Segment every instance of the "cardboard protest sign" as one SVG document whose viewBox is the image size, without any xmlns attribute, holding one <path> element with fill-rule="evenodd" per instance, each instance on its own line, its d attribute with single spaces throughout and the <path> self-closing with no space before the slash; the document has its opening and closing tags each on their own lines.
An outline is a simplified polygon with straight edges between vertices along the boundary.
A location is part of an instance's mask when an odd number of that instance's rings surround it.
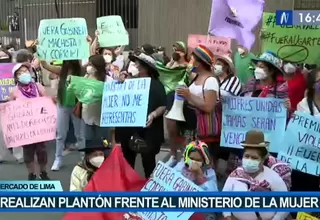
<svg viewBox="0 0 320 220">
<path fill-rule="evenodd" d="M 320 120 L 308 114 L 296 112 L 294 116 L 290 121 L 287 127 L 283 141 L 283 143 L 278 146 L 282 146 L 278 154 L 278 159 L 291 164 L 292 168 L 299 171 L 310 174 L 318 176 L 320 175 L 320 136 L 319 132 L 320 124 Z"/>
<path fill-rule="evenodd" d="M 106 16 L 97 18 L 97 30 L 99 31 L 99 35 L 98 40 L 100 47 L 109 47 L 127 45 L 129 44 L 129 36 L 126 30 L 122 20 L 121 16 L 115 15 L 111 15 L 113 16 Z"/>
<path fill-rule="evenodd" d="M 154 171 L 153 172 L 152 176 L 144 186 L 141 191 L 194 191 L 192 192 L 199 191 L 203 191 L 201 188 L 186 178 L 181 174 L 172 168 L 163 163 L 164 162 L 159 161 Z M 159 213 L 153 212 L 138 212 L 138 215 L 141 215 L 145 220 L 154 219 L 168 219 L 187 220 L 192 216 L 193 212 L 163 212 Z"/>
<path fill-rule="evenodd" d="M 189 49 L 193 49 L 196 47 L 200 44 L 204 45 L 210 49 L 214 54 L 221 55 L 229 54 L 231 51 L 231 40 L 230 38 L 220 37 L 205 35 L 195 35 L 193 34 L 188 36 L 188 45 Z"/>
<path fill-rule="evenodd" d="M 245 138 L 246 132 L 250 130 L 261 130 L 265 135 L 265 139 L 270 142 L 269 151 L 272 152 L 279 152 L 279 147 L 283 139 L 285 131 L 287 116 L 287 111 L 284 104 L 284 100 L 272 98 L 263 98 L 235 97 L 224 97 L 223 106 L 221 142 L 220 145 L 224 147 L 241 148 L 240 144 Z"/>
<path fill-rule="evenodd" d="M 15 85 L 15 84 L 12 73 L 12 68 L 14 67 L 15 63 L 3 63 L 1 64 L 0 65 L 0 101 L 7 100 L 11 92 Z"/>
<path fill-rule="evenodd" d="M 4 137 L 4 141 L 7 147 L 8 148 L 17 147 L 40 142 L 52 140 L 56 138 L 56 130 L 57 112 L 56 107 L 51 98 L 47 97 L 41 97 L 37 98 L 23 99 L 0 104 L 1 127 Z"/>
<path fill-rule="evenodd" d="M 145 127 L 147 119 L 147 113 L 149 98 L 149 94 L 151 79 L 149 78 L 138 78 L 136 79 L 127 79 L 122 83 L 114 80 L 112 81 L 107 81 L 105 84 L 103 93 L 101 113 L 101 118 L 100 127 Z"/>
<path fill-rule="evenodd" d="M 49 61 L 58 60 L 76 60 L 87 59 L 89 56 L 89 44 L 86 39 L 88 35 L 87 25 L 84 18 L 66 18 L 64 19 L 49 19 L 41 20 L 38 31 L 38 39 L 37 52 L 40 59 Z"/>
<path fill-rule="evenodd" d="M 276 19 L 275 17 L 275 13 L 263 13 L 263 26 L 262 47 L 262 51 L 270 50 L 276 53 L 282 59 L 297 63 L 302 63 L 315 64 L 319 62 L 320 56 L 320 51 L 317 49 L 320 44 L 320 26 L 305 25 L 301 26 L 279 26 L 275 24 Z"/>
<path fill-rule="evenodd" d="M 297 216 L 297 220 L 319 220 L 320 218 L 316 217 L 313 216 L 307 213 L 303 212 L 299 212 Z"/>
</svg>

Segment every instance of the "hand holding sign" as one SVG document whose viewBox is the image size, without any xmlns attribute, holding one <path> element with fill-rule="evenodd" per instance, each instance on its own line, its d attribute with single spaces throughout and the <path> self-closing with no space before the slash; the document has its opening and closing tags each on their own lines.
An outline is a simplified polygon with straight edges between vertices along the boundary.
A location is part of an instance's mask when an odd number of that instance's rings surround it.
<svg viewBox="0 0 320 220">
<path fill-rule="evenodd" d="M 65 19 L 49 19 L 41 20 L 39 25 L 38 36 L 39 42 L 37 47 L 37 51 L 40 59 L 48 61 L 57 60 L 70 60 L 87 59 L 89 56 L 89 45 L 87 41 L 88 31 L 86 22 L 84 18 L 67 18 Z"/>
<path fill-rule="evenodd" d="M 56 107 L 52 101 L 50 97 L 40 97 L 38 98 L 26 99 L 22 100 L 12 101 L 7 103 L 1 104 L 1 125 L 4 137 L 5 144 L 8 148 L 22 146 L 26 145 L 55 139 L 56 135 L 56 128 L 57 114 Z"/>
<path fill-rule="evenodd" d="M 116 15 L 112 15 L 114 16 L 109 16 L 101 17 L 97 18 L 97 28 L 99 32 L 98 38 L 99 42 L 100 47 L 109 47 L 123 45 L 128 45 L 129 43 L 129 37 L 124 25 L 121 17 Z"/>
</svg>

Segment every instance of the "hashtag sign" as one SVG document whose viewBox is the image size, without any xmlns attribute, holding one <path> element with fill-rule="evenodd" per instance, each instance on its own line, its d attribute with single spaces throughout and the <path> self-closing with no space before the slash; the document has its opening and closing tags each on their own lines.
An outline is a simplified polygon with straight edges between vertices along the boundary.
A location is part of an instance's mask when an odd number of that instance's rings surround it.
<svg viewBox="0 0 320 220">
<path fill-rule="evenodd" d="M 265 23 L 267 27 L 274 27 L 276 22 L 276 18 L 275 15 L 269 15 L 267 18 Z"/>
</svg>

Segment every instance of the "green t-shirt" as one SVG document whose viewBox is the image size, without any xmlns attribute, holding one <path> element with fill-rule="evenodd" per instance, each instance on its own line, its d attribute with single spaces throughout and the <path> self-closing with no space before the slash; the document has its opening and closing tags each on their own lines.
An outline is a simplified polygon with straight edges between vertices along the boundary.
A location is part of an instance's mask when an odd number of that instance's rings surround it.
<svg viewBox="0 0 320 220">
<path fill-rule="evenodd" d="M 255 58 L 256 58 L 254 54 L 250 52 L 244 56 L 240 55 L 237 51 L 234 58 L 237 75 L 242 84 L 246 85 L 245 84 L 249 81 L 248 80 L 254 77 L 254 75 L 253 71 L 250 67 L 252 64 L 252 59 Z"/>
<path fill-rule="evenodd" d="M 64 87 L 62 98 L 64 100 L 60 100 L 60 104 L 64 106 L 65 107 L 74 107 L 76 103 L 76 97 L 73 92 L 67 89 L 67 85 L 68 86 L 66 83 L 65 89 Z"/>
</svg>

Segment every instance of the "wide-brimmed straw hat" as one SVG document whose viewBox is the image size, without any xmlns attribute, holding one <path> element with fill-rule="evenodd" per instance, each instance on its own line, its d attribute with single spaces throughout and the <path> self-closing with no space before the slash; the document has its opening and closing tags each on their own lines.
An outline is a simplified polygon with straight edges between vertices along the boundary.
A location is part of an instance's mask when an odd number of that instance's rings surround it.
<svg viewBox="0 0 320 220">
<path fill-rule="evenodd" d="M 152 57 L 148 55 L 145 54 L 145 53 L 141 53 L 138 55 L 133 55 L 128 58 L 133 62 L 136 62 L 137 60 L 140 61 L 141 64 L 147 66 L 151 67 L 151 68 L 156 71 L 153 72 L 157 73 L 155 77 L 159 77 L 159 75 L 156 65 L 156 60 Z"/>
<path fill-rule="evenodd" d="M 247 132 L 245 136 L 245 140 L 241 142 L 241 146 L 246 147 L 259 148 L 259 147 L 263 148 L 267 148 L 271 142 L 265 141 L 264 134 L 262 131 L 252 130 L 251 130 Z"/>
<path fill-rule="evenodd" d="M 229 65 L 230 69 L 231 72 L 234 73 L 235 73 L 235 67 L 231 57 L 228 55 L 215 55 L 215 59 L 217 60 L 221 60 L 225 62 Z"/>
<path fill-rule="evenodd" d="M 192 53 L 194 55 L 204 62 L 205 63 L 210 66 L 212 66 L 212 65 L 214 61 L 214 56 L 213 54 L 206 46 L 202 45 L 198 45 L 194 50 Z"/>
</svg>

